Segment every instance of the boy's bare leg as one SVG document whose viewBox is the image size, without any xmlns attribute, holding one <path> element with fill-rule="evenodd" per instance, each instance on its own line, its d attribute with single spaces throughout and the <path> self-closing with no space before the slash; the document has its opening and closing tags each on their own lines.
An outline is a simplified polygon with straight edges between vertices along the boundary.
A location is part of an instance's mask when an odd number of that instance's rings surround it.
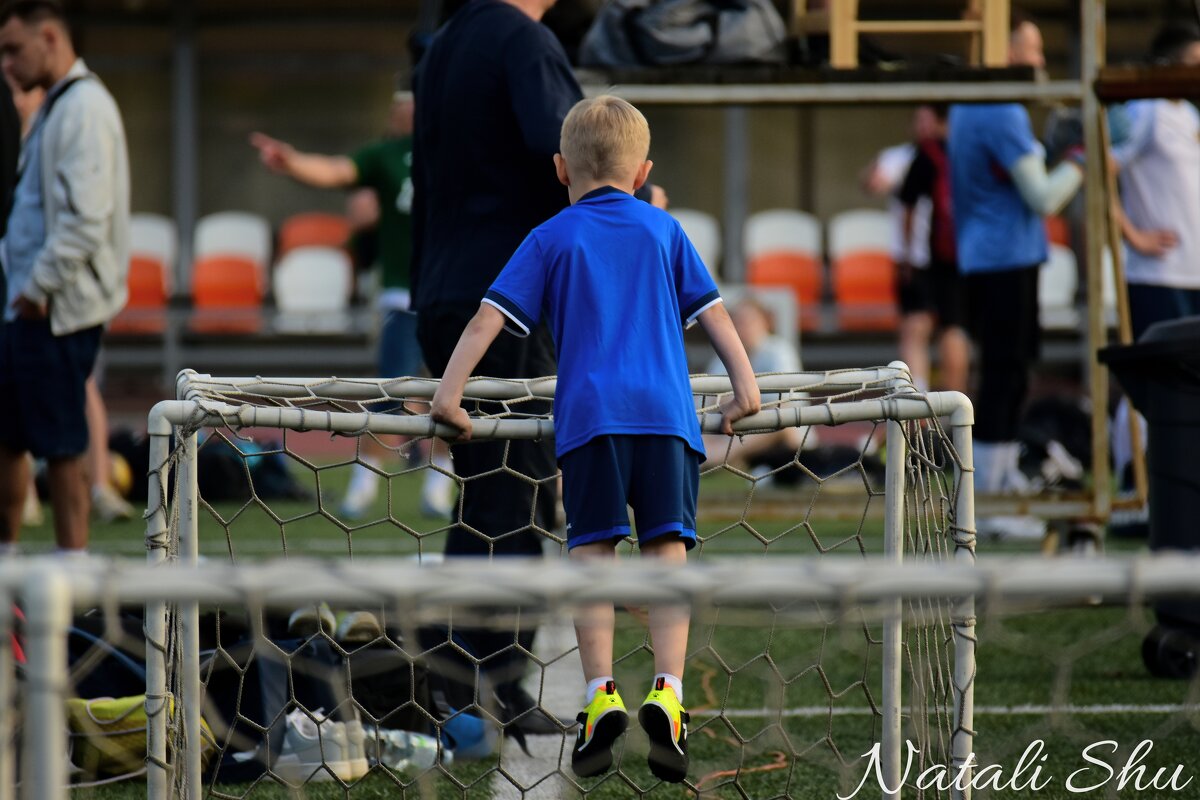
<svg viewBox="0 0 1200 800">
<path fill-rule="evenodd" d="M 601 603 L 578 607 L 575 616 L 575 626 L 581 663 L 585 678 L 589 682 L 598 678 L 612 675 L 615 617 L 614 605 Z M 612 561 L 615 557 L 615 542 L 597 542 L 577 546 L 570 550 L 570 559 L 577 561 Z"/>
<path fill-rule="evenodd" d="M 649 623 L 651 642 L 653 647 L 656 672 L 670 674 L 682 679 L 684 670 L 690 622 L 690 608 L 686 605 L 651 605 L 649 613 Z M 653 539 L 640 545 L 643 556 L 673 563 L 686 562 L 686 545 L 677 537 L 667 536 Z"/>
</svg>

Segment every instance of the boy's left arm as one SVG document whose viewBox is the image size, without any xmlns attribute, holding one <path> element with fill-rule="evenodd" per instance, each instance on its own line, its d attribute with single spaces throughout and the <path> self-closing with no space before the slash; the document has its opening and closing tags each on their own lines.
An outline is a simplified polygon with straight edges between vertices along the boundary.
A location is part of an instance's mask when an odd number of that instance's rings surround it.
<svg viewBox="0 0 1200 800">
<path fill-rule="evenodd" d="M 698 320 L 709 337 L 731 380 L 734 397 L 722 406 L 722 434 L 733 435 L 732 424 L 742 418 L 758 412 L 761 406 L 761 397 L 750 361 L 729 314 L 723 303 L 715 303 L 699 315 Z"/>
<path fill-rule="evenodd" d="M 503 327 L 505 318 L 499 310 L 490 304 L 483 303 L 464 331 L 453 352 L 431 404 L 431 416 L 433 420 L 456 428 L 460 433 L 454 441 L 463 442 L 470 440 L 472 428 L 469 416 L 461 404 L 467 380 Z"/>
</svg>

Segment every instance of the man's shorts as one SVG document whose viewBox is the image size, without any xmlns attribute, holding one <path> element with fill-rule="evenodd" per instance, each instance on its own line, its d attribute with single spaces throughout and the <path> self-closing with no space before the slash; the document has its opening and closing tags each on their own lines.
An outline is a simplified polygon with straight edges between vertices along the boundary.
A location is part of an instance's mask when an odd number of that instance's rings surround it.
<svg viewBox="0 0 1200 800">
<path fill-rule="evenodd" d="M 935 317 L 939 328 L 963 326 L 966 301 L 964 284 L 955 264 L 934 260 L 927 268 L 911 268 L 908 281 L 898 278 L 897 283 L 899 306 L 903 314 L 931 312 Z"/>
<path fill-rule="evenodd" d="M 55 459 L 81 456 L 88 448 L 85 384 L 95 365 L 102 329 L 98 326 L 62 336 L 53 336 L 48 320 L 17 320 L 0 324 L 0 444 L 14 452 L 30 451 L 37 458 Z"/>
<path fill-rule="evenodd" d="M 696 544 L 696 517 L 700 457 L 684 440 L 673 436 L 639 435 L 602 435 L 560 457 L 563 482 L 563 499 L 567 520 L 567 549 L 584 544 L 624 538 L 632 533 L 626 506 L 634 509 L 638 538 L 641 543 L 663 536 L 678 536 L 689 550 Z"/>
</svg>

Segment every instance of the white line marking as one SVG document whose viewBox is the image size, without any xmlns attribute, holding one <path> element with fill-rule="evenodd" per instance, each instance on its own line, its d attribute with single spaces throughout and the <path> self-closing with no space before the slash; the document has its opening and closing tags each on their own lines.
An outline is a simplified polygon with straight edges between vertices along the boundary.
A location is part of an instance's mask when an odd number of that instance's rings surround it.
<svg viewBox="0 0 1200 800">
<path fill-rule="evenodd" d="M 975 715 L 1008 716 L 1062 714 L 1080 715 L 1200 713 L 1200 704 L 1183 705 L 1177 704 L 1101 704 L 1077 706 L 1073 705 L 1048 705 L 1027 704 L 1012 706 L 974 706 Z M 785 717 L 790 718 L 841 716 L 868 716 L 874 713 L 868 708 L 835 708 L 809 706 L 783 710 L 773 709 L 726 709 L 723 713 L 711 710 L 691 710 L 692 717 L 709 718 L 722 716 L 729 718 Z M 911 714 L 911 709 L 906 707 L 903 712 Z"/>
</svg>

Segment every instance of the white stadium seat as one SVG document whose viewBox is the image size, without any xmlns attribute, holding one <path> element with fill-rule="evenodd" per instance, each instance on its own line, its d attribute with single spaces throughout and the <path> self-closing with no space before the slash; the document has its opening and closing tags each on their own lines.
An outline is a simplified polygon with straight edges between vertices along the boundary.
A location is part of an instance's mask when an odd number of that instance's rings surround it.
<svg viewBox="0 0 1200 800">
<path fill-rule="evenodd" d="M 271 253 L 272 239 L 270 226 L 266 219 L 256 214 L 236 211 L 226 211 L 205 216 L 198 220 L 195 231 L 193 258 L 197 260 L 210 256 L 240 256 L 250 259 L 259 265 L 265 282 Z"/>
<path fill-rule="evenodd" d="M 677 208 L 669 212 L 679 223 L 697 251 L 712 276 L 718 277 L 722 242 L 719 223 L 713 215 L 695 209 Z"/>
<path fill-rule="evenodd" d="M 273 292 L 278 313 L 275 327 L 280 331 L 292 333 L 323 332 L 339 332 L 345 330 L 348 324 L 347 311 L 353 287 L 353 269 L 348 255 L 340 249 L 321 247 L 301 247 L 288 252 L 274 269 L 273 280 Z"/>
<path fill-rule="evenodd" d="M 890 215 L 885 211 L 874 209 L 856 209 L 837 214 L 830 220 L 828 234 L 829 254 L 831 263 L 850 253 L 865 251 L 891 254 L 893 247 L 893 225 Z"/>
<path fill-rule="evenodd" d="M 816 217 L 806 212 L 790 209 L 769 209 L 752 214 L 746 219 L 743 240 L 747 262 L 764 253 L 802 253 L 820 261 L 822 250 L 821 226 Z"/>
</svg>

